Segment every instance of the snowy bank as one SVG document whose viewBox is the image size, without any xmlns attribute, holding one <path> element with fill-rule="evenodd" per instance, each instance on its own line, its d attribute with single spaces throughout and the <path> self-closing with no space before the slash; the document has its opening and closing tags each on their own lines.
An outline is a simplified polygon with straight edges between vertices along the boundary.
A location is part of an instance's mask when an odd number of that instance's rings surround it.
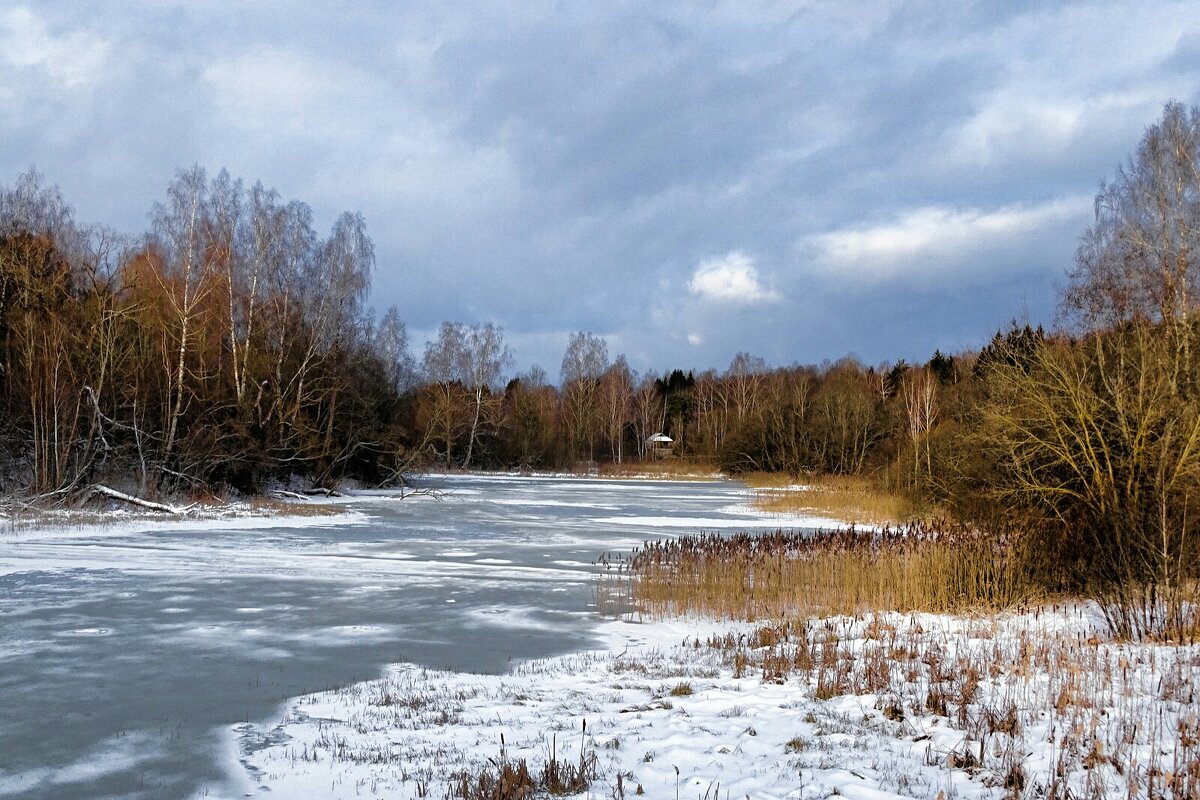
<svg viewBox="0 0 1200 800">
<path fill-rule="evenodd" d="M 550 759 L 595 762 L 598 776 L 586 796 L 708 797 L 792 798 L 1001 797 L 1069 788 L 1075 796 L 1145 796 L 1148 779 L 1166 796 L 1182 769 L 1198 770 L 1196 686 L 1200 681 L 1200 650 L 1106 642 L 1091 616 L 1074 609 L 976 621 L 932 615 L 882 615 L 868 619 L 840 618 L 775 629 L 680 620 L 640 624 L 612 622 L 601 627 L 602 649 L 517 665 L 510 674 L 490 676 L 428 670 L 411 664 L 394 665 L 378 680 L 289 701 L 278 724 L 240 725 L 229 730 L 231 773 L 239 794 L 268 790 L 278 797 L 317 798 L 444 796 L 457 776 L 527 759 L 533 771 Z"/>
<path fill-rule="evenodd" d="M 268 504 L 249 501 L 235 501 L 217 504 L 194 504 L 178 508 L 176 513 L 166 515 L 145 509 L 115 505 L 100 509 L 40 508 L 15 512 L 0 512 L 0 536 L 27 538 L 40 538 L 48 535 L 96 532 L 138 533 L 162 529 L 179 530 L 198 530 L 211 529 L 234 530 L 274 527 L 302 528 L 362 524 L 367 518 L 359 512 L 341 507 L 324 498 L 305 500 L 276 501 Z"/>
</svg>

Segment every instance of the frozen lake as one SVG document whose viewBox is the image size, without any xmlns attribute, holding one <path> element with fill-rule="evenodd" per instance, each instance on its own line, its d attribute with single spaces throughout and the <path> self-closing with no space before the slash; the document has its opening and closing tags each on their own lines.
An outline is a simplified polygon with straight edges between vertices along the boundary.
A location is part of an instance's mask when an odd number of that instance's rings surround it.
<svg viewBox="0 0 1200 800">
<path fill-rule="evenodd" d="M 222 772 L 221 735 L 235 722 L 268 720 L 288 697 L 377 677 L 385 664 L 403 661 L 464 671 L 501 672 L 513 661 L 585 648 L 599 617 L 593 606 L 593 561 L 604 552 L 626 551 L 648 538 L 705 530 L 816 526 L 829 521 L 761 515 L 745 507 L 745 490 L 735 483 L 459 476 L 424 479 L 442 493 L 399 500 L 386 493 L 361 494 L 342 502 L 352 516 L 285 527 L 268 521 L 138 524 L 101 529 L 0 535 L 0 798 L 182 798 L 229 795 Z"/>
</svg>

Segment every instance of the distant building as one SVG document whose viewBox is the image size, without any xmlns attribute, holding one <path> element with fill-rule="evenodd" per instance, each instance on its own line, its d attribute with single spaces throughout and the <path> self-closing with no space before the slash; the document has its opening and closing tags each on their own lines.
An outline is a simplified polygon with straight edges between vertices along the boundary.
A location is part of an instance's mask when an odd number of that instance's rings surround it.
<svg viewBox="0 0 1200 800">
<path fill-rule="evenodd" d="M 646 450 L 648 455 L 652 458 L 657 458 L 671 456 L 673 453 L 673 439 L 665 434 L 659 432 L 647 438 L 646 443 Z"/>
</svg>

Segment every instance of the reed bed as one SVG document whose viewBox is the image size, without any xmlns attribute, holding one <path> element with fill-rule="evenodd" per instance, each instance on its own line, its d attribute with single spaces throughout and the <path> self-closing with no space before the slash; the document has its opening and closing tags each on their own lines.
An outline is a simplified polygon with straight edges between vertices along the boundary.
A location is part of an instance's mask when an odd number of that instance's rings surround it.
<svg viewBox="0 0 1200 800">
<path fill-rule="evenodd" d="M 722 535 L 706 534 L 644 544 L 628 560 L 616 565 L 617 574 L 629 576 L 631 598 L 642 611 L 655 615 L 697 613 L 729 619 L 778 619 L 790 616 L 851 615 L 884 610 L 965 613 L 1003 609 L 1029 602 L 1040 595 L 1039 583 L 1029 573 L 1021 538 L 1010 534 L 988 535 L 942 519 L 871 530 L 851 528 L 832 531 Z"/>
</svg>

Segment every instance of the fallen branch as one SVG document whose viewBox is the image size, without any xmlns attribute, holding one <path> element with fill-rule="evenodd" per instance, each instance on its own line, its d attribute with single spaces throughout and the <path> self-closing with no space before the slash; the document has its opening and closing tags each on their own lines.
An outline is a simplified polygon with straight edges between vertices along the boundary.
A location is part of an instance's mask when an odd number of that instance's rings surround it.
<svg viewBox="0 0 1200 800">
<path fill-rule="evenodd" d="M 340 498 L 346 496 L 337 490 L 319 487 L 315 487 L 310 489 L 304 490 L 304 495 L 314 496 L 316 495 L 334 498 Z"/>
<path fill-rule="evenodd" d="M 121 492 L 101 484 L 95 484 L 89 488 L 89 494 L 99 494 L 109 498 L 152 510 L 178 515 L 183 513 L 188 509 L 150 501 Z"/>
</svg>

